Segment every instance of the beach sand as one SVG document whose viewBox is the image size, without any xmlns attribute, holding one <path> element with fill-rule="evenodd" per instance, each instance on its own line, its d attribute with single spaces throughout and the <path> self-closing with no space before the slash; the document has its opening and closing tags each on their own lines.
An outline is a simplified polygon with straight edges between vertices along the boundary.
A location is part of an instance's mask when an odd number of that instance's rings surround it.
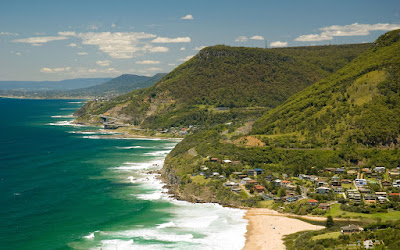
<svg viewBox="0 0 400 250">
<path fill-rule="evenodd" d="M 261 208 L 250 208 L 247 212 L 244 218 L 248 220 L 249 222 L 247 226 L 246 241 L 245 245 L 243 249 L 247 250 L 260 249 L 266 249 L 270 250 L 274 249 L 285 249 L 284 242 L 283 244 L 282 236 L 295 233 L 300 231 L 313 230 L 319 230 L 325 227 L 310 224 L 294 218 L 287 217 L 287 215 L 278 213 L 277 211 Z"/>
</svg>

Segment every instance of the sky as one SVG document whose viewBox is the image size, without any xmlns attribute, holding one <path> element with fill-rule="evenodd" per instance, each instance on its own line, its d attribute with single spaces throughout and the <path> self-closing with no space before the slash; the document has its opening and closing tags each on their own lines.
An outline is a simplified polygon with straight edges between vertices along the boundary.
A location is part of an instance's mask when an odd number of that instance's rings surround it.
<svg viewBox="0 0 400 250">
<path fill-rule="evenodd" d="M 284 0 L 280 1 L 258 0 L 226 0 L 200 1 L 188 0 L 182 1 L 164 0 L 0 0 L 0 80 L 36 81 L 81 78 L 114 77 L 124 74 L 151 75 L 162 72 L 167 73 L 193 56 L 206 46 L 221 44 L 232 46 L 257 47 L 287 47 L 372 42 L 383 33 L 395 29 L 400 29 L 400 4 L 398 0 Z"/>
</svg>

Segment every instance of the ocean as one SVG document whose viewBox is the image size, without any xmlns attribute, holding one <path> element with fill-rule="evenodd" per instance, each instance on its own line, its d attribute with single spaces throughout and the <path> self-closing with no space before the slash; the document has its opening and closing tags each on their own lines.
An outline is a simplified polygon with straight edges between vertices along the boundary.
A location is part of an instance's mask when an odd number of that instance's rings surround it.
<svg viewBox="0 0 400 250">
<path fill-rule="evenodd" d="M 244 246 L 247 221 L 243 219 L 244 211 L 239 209 L 225 208 L 216 204 L 195 204 L 175 200 L 165 194 L 162 183 L 148 171 L 161 169 L 165 157 L 176 144 L 176 140 L 101 138 L 102 133 L 98 128 L 73 125 L 73 112 L 84 104 L 79 100 L 36 100 L 0 98 L 1 121 L 0 130 L 0 249 L 172 249 L 240 249 Z"/>
</svg>

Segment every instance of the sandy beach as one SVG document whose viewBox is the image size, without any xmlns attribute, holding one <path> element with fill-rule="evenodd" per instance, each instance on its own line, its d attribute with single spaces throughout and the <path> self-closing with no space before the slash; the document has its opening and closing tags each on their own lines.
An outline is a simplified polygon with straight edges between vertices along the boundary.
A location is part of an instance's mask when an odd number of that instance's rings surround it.
<svg viewBox="0 0 400 250">
<path fill-rule="evenodd" d="M 244 250 L 263 249 L 270 250 L 275 249 L 285 249 L 285 247 L 282 238 L 285 235 L 292 234 L 300 231 L 311 230 L 319 230 L 325 227 L 310 224 L 297 219 L 291 218 L 286 215 L 273 210 L 261 208 L 250 208 L 247 212 L 244 218 L 248 220 L 249 222 L 247 226 L 246 241 Z"/>
</svg>

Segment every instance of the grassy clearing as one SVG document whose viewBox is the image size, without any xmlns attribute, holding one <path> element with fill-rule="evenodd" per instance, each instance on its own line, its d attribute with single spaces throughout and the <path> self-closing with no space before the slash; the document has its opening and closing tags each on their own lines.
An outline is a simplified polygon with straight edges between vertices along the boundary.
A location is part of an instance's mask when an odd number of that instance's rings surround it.
<svg viewBox="0 0 400 250">
<path fill-rule="evenodd" d="M 362 213 L 350 212 L 344 211 L 340 209 L 340 204 L 336 204 L 330 207 L 332 208 L 326 213 L 326 217 L 330 215 L 335 218 L 336 217 L 348 218 L 363 219 L 367 219 L 376 220 L 381 219 L 382 221 L 397 220 L 400 218 L 400 211 L 396 211 L 385 213 L 364 214 Z"/>
<path fill-rule="evenodd" d="M 342 234 L 339 232 L 330 232 L 328 233 L 327 233 L 319 235 L 312 237 L 312 240 L 329 239 L 336 239 Z"/>
<path fill-rule="evenodd" d="M 204 176 L 198 175 L 196 176 L 191 176 L 191 178 L 194 183 L 201 184 L 206 184 L 206 183 L 210 182 L 210 179 L 205 179 Z"/>
<path fill-rule="evenodd" d="M 270 200 L 266 201 L 260 201 L 257 203 L 257 207 L 264 208 L 269 208 L 271 209 L 274 203 L 274 201 L 273 200 Z"/>
</svg>

